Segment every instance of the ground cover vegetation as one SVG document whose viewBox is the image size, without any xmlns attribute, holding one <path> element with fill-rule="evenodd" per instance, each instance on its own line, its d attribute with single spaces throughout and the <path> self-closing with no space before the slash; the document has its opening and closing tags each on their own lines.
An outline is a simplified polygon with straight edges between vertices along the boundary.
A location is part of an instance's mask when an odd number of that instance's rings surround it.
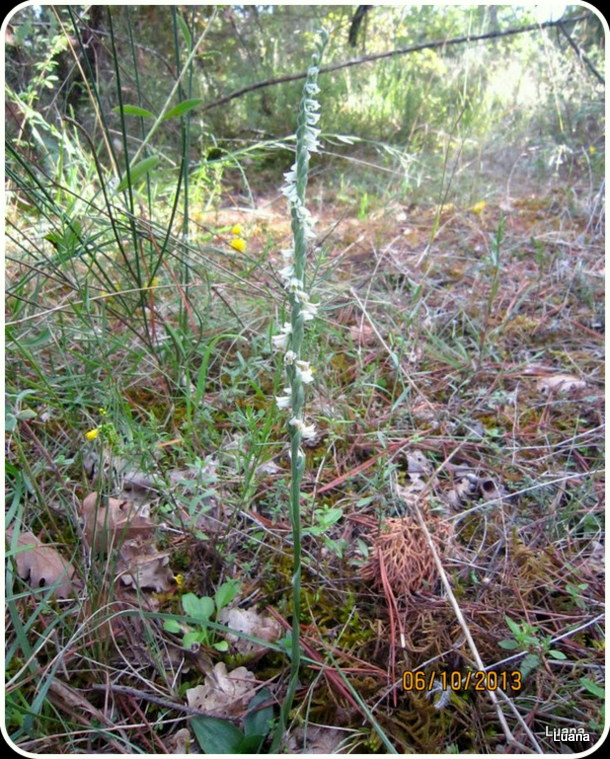
<svg viewBox="0 0 610 759">
<path fill-rule="evenodd" d="M 22 7 L 6 29 L 6 435 L 5 728 L 13 744 L 34 753 L 555 753 L 585 749 L 600 738 L 604 722 L 603 298 L 604 272 L 604 30 L 590 9 L 567 5 L 560 21 L 512 6 L 63 6 Z"/>
</svg>

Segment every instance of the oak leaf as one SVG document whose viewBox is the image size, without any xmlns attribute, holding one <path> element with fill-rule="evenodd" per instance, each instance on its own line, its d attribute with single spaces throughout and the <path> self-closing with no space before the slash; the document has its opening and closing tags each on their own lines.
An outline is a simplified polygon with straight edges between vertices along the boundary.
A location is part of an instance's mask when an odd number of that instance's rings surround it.
<svg viewBox="0 0 610 759">
<path fill-rule="evenodd" d="M 218 621 L 235 631 L 244 633 L 268 642 L 273 642 L 282 636 L 282 628 L 276 620 L 268 615 L 259 613 L 254 609 L 242 609 L 235 607 L 223 609 L 220 613 Z M 248 656 L 264 652 L 268 647 L 241 637 L 232 633 L 224 635 L 228 641 L 232 643 L 238 653 Z"/>
<path fill-rule="evenodd" d="M 255 676 L 242 665 L 228 674 L 226 666 L 223 662 L 218 662 L 211 673 L 206 676 L 204 683 L 186 691 L 187 700 L 190 707 L 198 709 L 210 716 L 228 719 L 240 717 L 255 694 Z"/>
<path fill-rule="evenodd" d="M 537 384 L 537 388 L 539 392 L 547 394 L 559 394 L 566 395 L 576 393 L 587 388 L 587 383 L 578 377 L 567 374 L 554 374 L 540 379 Z"/>
<path fill-rule="evenodd" d="M 80 513 L 83 523 L 84 536 L 88 544 L 97 551 L 104 552 L 126 540 L 137 536 L 151 535 L 156 526 L 148 519 L 148 506 L 139 506 L 130 500 L 113 498 L 103 499 L 94 491 L 83 500 Z"/>
<path fill-rule="evenodd" d="M 33 533 L 25 531 L 21 533 L 17 539 L 17 547 L 22 549 L 15 552 L 12 557 L 16 565 L 19 576 L 30 584 L 34 588 L 44 588 L 55 586 L 55 594 L 60 598 L 67 598 L 76 589 L 73 581 L 74 567 L 52 547 L 43 543 Z M 6 535 L 10 538 L 13 530 L 8 530 Z"/>
</svg>

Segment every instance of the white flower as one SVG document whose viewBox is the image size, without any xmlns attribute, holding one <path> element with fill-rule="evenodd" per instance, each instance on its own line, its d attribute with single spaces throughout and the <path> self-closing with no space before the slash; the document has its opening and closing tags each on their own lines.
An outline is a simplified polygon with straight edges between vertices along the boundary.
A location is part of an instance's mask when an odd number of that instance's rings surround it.
<svg viewBox="0 0 610 759">
<path fill-rule="evenodd" d="M 317 139 L 317 134 L 313 133 L 309 130 L 304 133 L 304 141 L 306 148 L 310 153 L 314 153 L 319 152 L 319 149 L 321 146 Z M 315 130 L 319 135 L 319 130 Z"/>
<path fill-rule="evenodd" d="M 291 203 L 298 203 L 298 197 L 296 188 L 297 170 L 297 164 L 295 162 L 289 171 L 284 173 L 285 182 L 281 189 L 282 194 L 288 198 Z"/>
<path fill-rule="evenodd" d="M 304 115 L 305 125 L 306 131 L 314 133 L 314 136 L 318 136 L 315 133 L 320 131 L 314 126 L 320 121 L 320 115 L 318 111 L 313 108 L 305 109 Z"/>
<path fill-rule="evenodd" d="M 272 337 L 272 344 L 274 350 L 285 350 L 287 346 L 287 340 L 288 336 L 284 334 L 280 334 Z"/>
<path fill-rule="evenodd" d="M 314 424 L 309 425 L 305 425 L 302 430 L 302 437 L 304 440 L 313 439 L 316 437 L 317 432 Z"/>
<path fill-rule="evenodd" d="M 284 395 L 282 396 L 276 396 L 275 399 L 278 409 L 286 409 L 290 408 L 291 404 L 291 399 L 290 395 Z"/>
<path fill-rule="evenodd" d="M 304 420 L 294 417 L 289 422 L 290 425 L 294 427 L 300 432 L 303 439 L 313 439 L 316 435 L 315 425 L 307 425 L 302 421 Z"/>
<path fill-rule="evenodd" d="M 316 95 L 320 92 L 320 87 L 314 82 L 307 82 L 304 87 L 306 94 L 312 97 Z"/>
<path fill-rule="evenodd" d="M 286 288 L 291 292 L 296 292 L 303 289 L 303 281 L 295 277 L 291 277 L 289 281 L 286 284 Z"/>
<path fill-rule="evenodd" d="M 300 221 L 304 228 L 304 234 L 307 239 L 314 239 L 316 236 L 314 228 L 316 220 L 304 206 L 296 206 L 296 211 Z"/>
<path fill-rule="evenodd" d="M 279 334 L 272 337 L 272 341 L 274 349 L 278 350 L 282 350 L 286 349 L 288 342 L 288 338 L 292 331 L 292 326 L 290 322 L 285 322 Z"/>
<path fill-rule="evenodd" d="M 295 361 L 297 357 L 297 355 L 294 351 L 290 350 L 287 350 L 284 356 L 284 363 L 287 365 L 292 365 Z"/>
<path fill-rule="evenodd" d="M 283 268 L 278 271 L 278 273 L 283 280 L 287 283 L 291 281 L 294 275 L 294 265 L 291 263 L 287 263 Z"/>
<path fill-rule="evenodd" d="M 305 454 L 302 448 L 299 448 L 297 454 L 297 459 L 300 463 L 301 462 L 305 460 Z M 292 450 L 288 448 L 288 455 L 291 460 L 292 460 Z"/>
<path fill-rule="evenodd" d="M 284 178 L 286 184 L 291 184 L 296 182 L 297 163 L 295 162 L 287 172 L 284 172 Z"/>
<path fill-rule="evenodd" d="M 280 250 L 283 259 L 286 264 L 290 262 L 294 259 L 294 250 L 291 246 L 290 248 Z"/>
<path fill-rule="evenodd" d="M 305 385 L 313 382 L 313 371 L 314 371 L 309 362 L 300 360 L 296 360 L 295 363 L 296 371 L 297 375 Z"/>
<path fill-rule="evenodd" d="M 318 304 L 307 301 L 306 303 L 302 303 L 301 314 L 304 321 L 309 321 L 313 320 L 316 316 L 318 311 Z"/>
<path fill-rule="evenodd" d="M 318 123 L 321 115 L 317 112 L 312 110 L 306 113 L 306 124 L 311 127 Z M 312 131 L 314 130 L 309 130 Z M 318 131 L 320 130 L 315 130 Z"/>
<path fill-rule="evenodd" d="M 295 293 L 295 297 L 302 306 L 301 312 L 305 321 L 308 321 L 314 318 L 317 314 L 318 308 L 318 304 L 311 302 L 308 294 L 303 290 L 297 290 Z"/>
<path fill-rule="evenodd" d="M 298 198 L 297 191 L 295 183 L 285 184 L 281 189 L 281 193 L 292 203 L 298 203 Z"/>
</svg>

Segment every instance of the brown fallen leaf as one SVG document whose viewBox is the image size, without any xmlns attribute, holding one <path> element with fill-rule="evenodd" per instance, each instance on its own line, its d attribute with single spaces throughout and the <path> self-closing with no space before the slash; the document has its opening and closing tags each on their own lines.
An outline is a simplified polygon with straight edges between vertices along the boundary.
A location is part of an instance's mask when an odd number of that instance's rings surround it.
<svg viewBox="0 0 610 759">
<path fill-rule="evenodd" d="M 470 471 L 465 471 L 452 489 L 447 492 L 445 496 L 445 500 L 452 509 L 458 509 L 461 505 L 469 500 L 478 492 L 479 484 L 479 477 Z"/>
<path fill-rule="evenodd" d="M 241 609 L 236 607 L 223 609 L 219 616 L 219 621 L 232 629 L 269 642 L 273 642 L 282 636 L 282 628 L 274 618 L 258 612 L 254 609 Z M 243 655 L 249 656 L 267 651 L 268 647 L 248 640 L 232 633 L 224 635 L 226 639 L 232 643 L 237 652 Z"/>
<path fill-rule="evenodd" d="M 119 551 L 119 560 L 117 566 L 117 573 L 125 585 L 133 585 L 140 588 L 153 589 L 158 593 L 170 590 L 173 575 L 168 566 L 170 551 L 158 551 L 155 545 L 140 536 L 122 542 Z"/>
<path fill-rule="evenodd" d="M 174 734 L 168 737 L 165 741 L 166 747 L 169 753 L 174 754 L 190 754 L 191 735 L 188 728 L 181 728 Z"/>
<path fill-rule="evenodd" d="M 76 585 L 73 580 L 74 570 L 73 566 L 66 560 L 52 547 L 44 544 L 32 532 L 21 532 L 17 539 L 17 546 L 26 549 L 15 552 L 12 557 L 16 565 L 19 576 L 30 584 L 34 588 L 46 588 L 50 586 L 56 586 L 54 593 L 60 598 L 66 598 L 74 592 Z M 7 530 L 7 536 L 10 540 L 12 536 L 12 529 Z"/>
<path fill-rule="evenodd" d="M 409 474 L 412 479 L 432 474 L 433 468 L 431 463 L 422 451 L 415 449 L 406 453 Z"/>
<path fill-rule="evenodd" d="M 343 753 L 340 746 L 341 743 L 349 733 L 338 728 L 314 725 L 306 729 L 299 727 L 292 733 L 288 740 L 288 747 L 292 754 L 325 754 L 330 755 L 339 753 Z"/>
<path fill-rule="evenodd" d="M 208 715 L 221 718 L 236 718 L 242 715 L 251 699 L 255 694 L 255 676 L 242 665 L 228 674 L 226 666 L 223 662 L 218 662 L 215 666 L 213 672 L 207 675 L 203 684 L 187 690 L 186 694 L 188 705 L 193 708 L 199 709 Z"/>
<path fill-rule="evenodd" d="M 350 326 L 349 331 L 350 337 L 357 345 L 364 346 L 370 346 L 376 344 L 378 339 L 371 327 L 367 324 L 360 322 L 360 323 Z"/>
<path fill-rule="evenodd" d="M 483 498 L 488 501 L 494 501 L 501 500 L 508 493 L 502 484 L 498 484 L 492 477 L 482 477 L 479 481 L 479 486 L 480 492 Z"/>
<path fill-rule="evenodd" d="M 583 390 L 587 387 L 587 383 L 578 377 L 567 374 L 554 374 L 540 379 L 537 383 L 537 388 L 539 392 L 547 394 L 555 393 L 564 395 L 578 392 Z"/>
<path fill-rule="evenodd" d="M 83 500 L 80 515 L 82 519 L 85 538 L 88 544 L 94 547 L 96 551 L 105 552 L 123 541 L 139 535 L 145 535 L 152 534 L 156 526 L 148 519 L 148 506 L 139 506 L 128 500 L 111 498 L 105 499 L 99 498 L 97 493 L 93 492 Z"/>
</svg>

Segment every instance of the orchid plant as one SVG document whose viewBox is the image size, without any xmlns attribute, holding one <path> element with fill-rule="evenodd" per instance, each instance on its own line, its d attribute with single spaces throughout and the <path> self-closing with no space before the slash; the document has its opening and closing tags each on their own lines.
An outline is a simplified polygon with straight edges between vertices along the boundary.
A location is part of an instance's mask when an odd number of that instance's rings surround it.
<svg viewBox="0 0 610 759">
<path fill-rule="evenodd" d="M 307 73 L 297 119 L 295 161 L 289 171 L 285 173 L 285 182 L 282 191 L 289 203 L 293 241 L 292 247 L 282 251 L 283 266 L 279 272 L 288 293 L 290 320 L 283 323 L 278 333 L 272 339 L 274 349 L 282 352 L 287 382 L 282 395 L 276 398 L 277 407 L 288 411 L 288 428 L 290 439 L 291 476 L 290 499 L 290 513 L 293 541 L 293 616 L 291 646 L 291 671 L 287 693 L 282 706 L 279 723 L 271 749 L 272 754 L 281 742 L 297 687 L 301 653 L 299 633 L 301 569 L 301 532 L 300 515 L 301 485 L 305 464 L 302 442 L 316 437 L 315 425 L 306 423 L 304 414 L 305 386 L 313 382 L 314 368 L 303 357 L 304 325 L 315 318 L 318 305 L 312 301 L 306 287 L 305 277 L 307 245 L 315 237 L 314 221 L 305 204 L 310 155 L 319 150 L 319 104 L 315 96 L 321 91 L 317 83 L 321 57 L 329 37 L 327 30 L 321 30 L 318 34 L 316 49 Z"/>
</svg>

